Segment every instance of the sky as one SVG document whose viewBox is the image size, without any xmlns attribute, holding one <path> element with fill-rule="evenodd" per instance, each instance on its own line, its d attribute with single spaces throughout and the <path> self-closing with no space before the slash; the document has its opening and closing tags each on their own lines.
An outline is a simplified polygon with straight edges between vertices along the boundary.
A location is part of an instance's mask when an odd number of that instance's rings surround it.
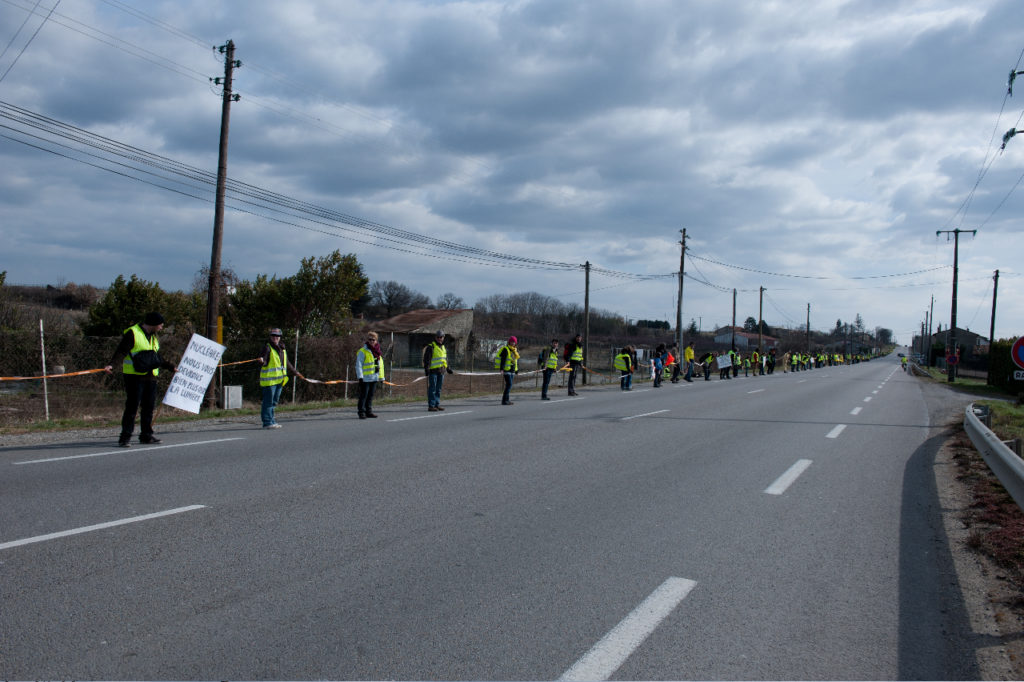
<svg viewBox="0 0 1024 682">
<path fill-rule="evenodd" d="M 109 285 L 119 274 L 186 291 L 211 256 L 222 101 L 225 56 L 216 49 L 232 40 L 240 65 L 233 74 L 222 263 L 243 278 L 294 275 L 302 258 L 354 252 L 371 281 L 396 280 L 432 299 L 451 291 L 471 306 L 486 295 L 532 292 L 583 305 L 586 263 L 590 263 L 590 306 L 628 318 L 676 321 L 682 230 L 687 234 L 681 318 L 706 330 L 731 324 L 735 288 L 737 324 L 759 313 L 769 326 L 831 330 L 838 320 L 891 329 L 898 341 L 908 344 L 933 304 L 933 327 L 950 325 L 955 230 L 978 230 L 959 234 L 958 327 L 989 335 L 995 270 L 999 270 L 996 338 L 1024 336 L 1023 283 L 1024 135 L 1002 140 L 1024 117 L 1024 87 L 1010 95 L 1008 74 L 1024 68 L 1024 16 L 1013 0 L 791 0 L 531 0 L 504 2 L 405 0 L 242 1 L 0 0 L 0 265 L 9 283 Z"/>
</svg>

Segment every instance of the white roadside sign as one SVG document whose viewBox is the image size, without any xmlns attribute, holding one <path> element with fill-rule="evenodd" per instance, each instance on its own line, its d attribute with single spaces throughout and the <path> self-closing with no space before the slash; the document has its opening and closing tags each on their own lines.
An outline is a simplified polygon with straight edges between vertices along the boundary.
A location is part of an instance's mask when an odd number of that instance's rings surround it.
<svg viewBox="0 0 1024 682">
<path fill-rule="evenodd" d="M 198 414 L 207 389 L 226 347 L 197 334 L 193 334 L 185 352 L 177 366 L 177 370 L 163 399 L 163 403 L 183 410 Z"/>
</svg>

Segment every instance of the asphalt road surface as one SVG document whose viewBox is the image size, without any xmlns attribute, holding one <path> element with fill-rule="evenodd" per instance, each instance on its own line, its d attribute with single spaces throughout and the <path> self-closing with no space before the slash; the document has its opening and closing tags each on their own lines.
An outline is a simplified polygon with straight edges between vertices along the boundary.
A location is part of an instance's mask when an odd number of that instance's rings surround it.
<svg viewBox="0 0 1024 682">
<path fill-rule="evenodd" d="M 932 464 L 940 438 L 921 388 L 892 357 L 866 363 L 770 376 L 619 390 L 617 386 L 581 389 L 579 397 L 514 394 L 515 405 L 502 407 L 497 396 L 445 402 L 446 412 L 428 413 L 424 403 L 381 408 L 379 419 L 359 421 L 351 411 L 287 416 L 280 431 L 237 424 L 165 435 L 163 444 L 123 450 L 96 440 L 0 450 L 0 678 L 258 679 L 939 679 L 978 678 L 973 641 L 942 527 Z"/>
</svg>

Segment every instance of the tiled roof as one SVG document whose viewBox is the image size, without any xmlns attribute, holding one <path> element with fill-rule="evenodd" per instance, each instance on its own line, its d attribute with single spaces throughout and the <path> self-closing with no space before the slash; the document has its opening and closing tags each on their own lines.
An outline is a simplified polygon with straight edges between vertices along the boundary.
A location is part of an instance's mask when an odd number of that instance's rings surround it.
<svg viewBox="0 0 1024 682">
<path fill-rule="evenodd" d="M 417 333 L 432 333 L 438 329 L 444 329 L 444 321 L 454 316 L 469 312 L 473 309 L 438 310 L 434 309 L 420 309 L 401 314 L 387 319 L 370 324 L 369 328 L 375 331 L 382 332 Z"/>
</svg>

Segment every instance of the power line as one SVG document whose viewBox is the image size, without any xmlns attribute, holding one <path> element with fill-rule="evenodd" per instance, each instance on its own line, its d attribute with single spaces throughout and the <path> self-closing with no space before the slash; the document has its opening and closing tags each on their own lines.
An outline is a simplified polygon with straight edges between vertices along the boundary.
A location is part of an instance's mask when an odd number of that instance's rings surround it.
<svg viewBox="0 0 1024 682">
<path fill-rule="evenodd" d="M 32 35 L 9 66 L 0 77 L 0 82 L 2 82 L 17 63 L 28 47 L 33 41 L 59 4 L 61 0 L 57 0 L 43 20 L 35 30 Z M 38 7 L 40 3 L 38 1 L 35 7 Z M 33 8 L 33 15 L 35 12 Z"/>
</svg>

